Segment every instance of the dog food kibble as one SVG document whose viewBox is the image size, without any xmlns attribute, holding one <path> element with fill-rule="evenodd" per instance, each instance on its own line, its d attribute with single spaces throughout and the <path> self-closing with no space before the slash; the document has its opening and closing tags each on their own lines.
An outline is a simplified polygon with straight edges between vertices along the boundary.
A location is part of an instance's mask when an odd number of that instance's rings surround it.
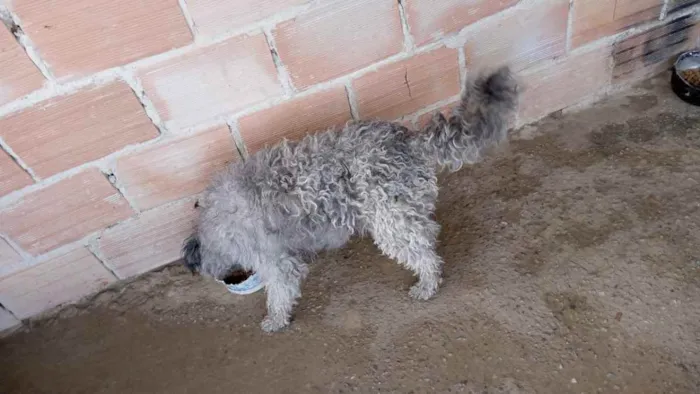
<svg viewBox="0 0 700 394">
<path fill-rule="evenodd" d="M 237 284 L 241 283 L 247 279 L 251 276 L 251 273 L 241 270 L 235 270 L 223 279 L 224 283 L 229 284 Z"/>
<path fill-rule="evenodd" d="M 692 85 L 700 87 L 700 68 L 694 68 L 696 69 L 691 69 L 682 71 L 682 75 L 685 80 Z"/>
</svg>

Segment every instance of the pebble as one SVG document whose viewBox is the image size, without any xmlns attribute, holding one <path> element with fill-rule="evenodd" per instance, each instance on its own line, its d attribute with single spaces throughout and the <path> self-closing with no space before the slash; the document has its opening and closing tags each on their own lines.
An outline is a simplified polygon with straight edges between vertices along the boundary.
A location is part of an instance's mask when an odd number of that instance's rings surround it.
<svg viewBox="0 0 700 394">
<path fill-rule="evenodd" d="M 577 382 L 578 381 L 574 378 L 572 378 L 571 381 L 572 384 L 576 384 Z"/>
</svg>

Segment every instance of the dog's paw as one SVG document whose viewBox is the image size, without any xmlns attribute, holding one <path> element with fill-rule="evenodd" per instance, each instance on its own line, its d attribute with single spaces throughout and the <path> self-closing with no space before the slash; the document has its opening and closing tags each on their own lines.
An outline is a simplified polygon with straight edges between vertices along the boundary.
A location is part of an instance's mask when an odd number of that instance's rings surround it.
<svg viewBox="0 0 700 394">
<path fill-rule="evenodd" d="M 288 326 L 289 322 L 283 319 L 275 318 L 268 316 L 263 319 L 261 326 L 262 330 L 269 333 L 274 332 L 280 331 Z"/>
<path fill-rule="evenodd" d="M 423 301 L 428 300 L 434 296 L 437 292 L 438 286 L 436 285 L 428 285 L 417 283 L 409 289 L 409 294 L 412 299 Z"/>
</svg>

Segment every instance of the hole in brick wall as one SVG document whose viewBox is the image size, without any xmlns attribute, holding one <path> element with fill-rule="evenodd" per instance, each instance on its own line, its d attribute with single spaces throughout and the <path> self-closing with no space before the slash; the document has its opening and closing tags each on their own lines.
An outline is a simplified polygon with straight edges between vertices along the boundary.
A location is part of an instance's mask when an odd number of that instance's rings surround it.
<svg viewBox="0 0 700 394">
<path fill-rule="evenodd" d="M 24 36 L 24 32 L 20 25 L 15 22 L 10 15 L 5 13 L 0 9 L 0 20 L 14 36 L 17 42 L 21 44 L 20 37 Z"/>
<path fill-rule="evenodd" d="M 141 97 L 145 97 L 146 95 L 144 90 L 141 90 L 140 94 L 139 94 L 134 91 L 134 92 L 137 97 L 139 103 L 145 112 L 148 113 L 147 109 L 145 105 L 141 99 Z"/>
<path fill-rule="evenodd" d="M 273 48 L 269 42 L 268 40 L 268 45 L 270 45 L 270 52 L 274 63 L 276 68 L 278 69 L 281 67 L 282 63 L 281 59 L 278 53 L 275 48 Z"/>
<path fill-rule="evenodd" d="M 108 181 L 112 184 L 116 184 L 116 180 L 117 181 L 115 174 L 114 176 L 114 173 L 106 173 L 104 174 Z"/>
<path fill-rule="evenodd" d="M 10 15 L 5 13 L 0 10 L 0 20 L 17 39 L 20 35 L 24 34 L 22 28 L 14 21 Z"/>
</svg>

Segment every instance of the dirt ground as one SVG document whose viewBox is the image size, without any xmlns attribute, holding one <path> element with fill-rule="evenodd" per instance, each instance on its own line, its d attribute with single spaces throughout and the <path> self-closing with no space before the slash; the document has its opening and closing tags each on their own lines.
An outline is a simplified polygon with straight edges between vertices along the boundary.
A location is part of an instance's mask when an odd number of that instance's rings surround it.
<svg viewBox="0 0 700 394">
<path fill-rule="evenodd" d="M 32 322 L 30 328 L 0 340 L 0 393 L 312 393 L 368 392 L 563 393 L 699 393 L 700 384 L 700 110 L 676 99 L 664 78 L 649 81 L 580 112 L 555 116 L 520 131 L 512 142 L 486 162 L 443 178 L 438 218 L 443 227 L 439 251 L 446 261 L 443 287 L 435 299 L 422 303 L 412 301 L 406 293 L 414 278 L 378 252 L 369 239 L 356 240 L 342 250 L 322 255 L 313 266 L 291 329 L 279 334 L 263 334 L 258 325 L 264 314 L 264 295 L 233 296 L 219 285 L 192 276 L 179 267 L 170 267 L 101 294 L 79 306 L 69 307 L 46 319 Z"/>
</svg>

